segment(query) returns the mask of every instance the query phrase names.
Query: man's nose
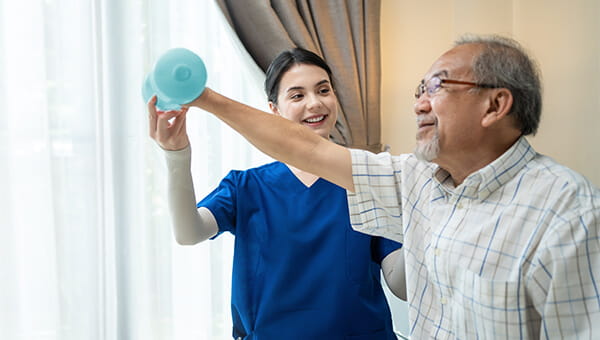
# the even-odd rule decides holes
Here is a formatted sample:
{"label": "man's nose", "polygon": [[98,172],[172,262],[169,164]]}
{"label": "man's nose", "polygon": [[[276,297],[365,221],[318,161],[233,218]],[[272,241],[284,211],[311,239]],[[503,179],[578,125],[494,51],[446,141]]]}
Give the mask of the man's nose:
{"label": "man's nose", "polygon": [[431,103],[430,99],[428,95],[424,93],[424,94],[419,97],[413,105],[414,111],[417,114],[425,114],[430,112],[431,110]]}

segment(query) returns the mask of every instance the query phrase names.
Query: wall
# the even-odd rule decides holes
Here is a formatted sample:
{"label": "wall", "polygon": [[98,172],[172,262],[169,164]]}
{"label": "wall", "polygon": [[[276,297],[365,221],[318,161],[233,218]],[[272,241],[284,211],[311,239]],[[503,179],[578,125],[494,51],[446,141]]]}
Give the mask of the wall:
{"label": "wall", "polygon": [[424,2],[391,0],[382,0],[381,21],[382,65],[382,143],[390,145],[392,154],[411,152],[414,145],[415,127],[415,117],[412,108],[414,101],[414,89],[435,59],[452,46],[455,39],[464,33],[497,33],[512,36],[522,43],[538,62],[542,73],[544,90],[544,105],[539,133],[529,140],[537,150],[582,173],[600,187],[600,0],[577,0],[569,1],[547,0],[524,0],[502,1],[478,0],[437,0]]}

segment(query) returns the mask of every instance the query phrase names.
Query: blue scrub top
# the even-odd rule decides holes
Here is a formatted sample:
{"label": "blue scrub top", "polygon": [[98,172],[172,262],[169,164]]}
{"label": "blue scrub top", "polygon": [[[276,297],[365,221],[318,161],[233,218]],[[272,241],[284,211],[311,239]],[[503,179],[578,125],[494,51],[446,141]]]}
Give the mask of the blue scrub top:
{"label": "blue scrub top", "polygon": [[402,246],[396,242],[360,233],[351,229],[345,189],[320,178],[310,187],[305,187],[284,163],[276,162],[245,171],[231,171],[214,191],[197,204],[207,208],[213,213],[218,223],[220,233],[228,231],[235,235],[231,298],[234,338],[251,339],[350,339],[377,340],[397,339],[393,331],[390,311],[380,283],[380,264],[383,257]]}

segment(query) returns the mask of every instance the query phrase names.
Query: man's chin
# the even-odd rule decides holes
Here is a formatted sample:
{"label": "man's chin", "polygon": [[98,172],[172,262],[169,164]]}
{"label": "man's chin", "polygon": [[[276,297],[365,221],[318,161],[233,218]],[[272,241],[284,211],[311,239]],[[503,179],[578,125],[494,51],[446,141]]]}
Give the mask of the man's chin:
{"label": "man's chin", "polygon": [[426,162],[431,162],[431,160],[428,156],[423,153],[416,150],[413,153],[418,160]]}
{"label": "man's chin", "polygon": [[417,159],[428,162],[433,162],[438,157],[439,151],[439,146],[437,139],[428,143],[418,142],[413,152]]}

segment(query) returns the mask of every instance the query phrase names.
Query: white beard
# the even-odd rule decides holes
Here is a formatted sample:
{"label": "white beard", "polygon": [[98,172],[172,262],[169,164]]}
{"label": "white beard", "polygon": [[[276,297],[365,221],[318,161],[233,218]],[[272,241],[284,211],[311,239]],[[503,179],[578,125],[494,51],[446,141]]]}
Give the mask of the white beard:
{"label": "white beard", "polygon": [[439,141],[439,134],[436,126],[436,130],[434,135],[430,141],[426,143],[417,142],[417,144],[414,151],[414,155],[420,160],[430,162],[437,158],[440,150]]}

